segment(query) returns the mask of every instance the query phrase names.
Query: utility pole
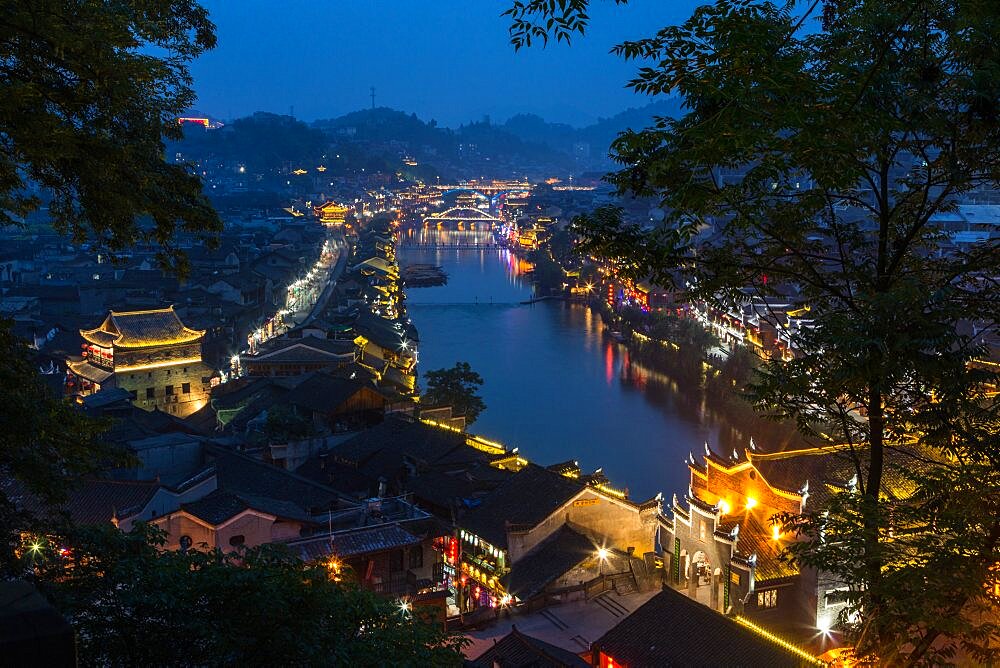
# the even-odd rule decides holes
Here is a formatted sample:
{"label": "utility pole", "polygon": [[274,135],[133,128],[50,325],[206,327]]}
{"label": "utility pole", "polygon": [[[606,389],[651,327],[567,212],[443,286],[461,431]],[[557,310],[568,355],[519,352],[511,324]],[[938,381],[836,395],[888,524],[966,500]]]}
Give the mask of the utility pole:
{"label": "utility pole", "polygon": [[374,86],[370,87],[371,105],[371,107],[374,111],[375,107],[375,88]]}

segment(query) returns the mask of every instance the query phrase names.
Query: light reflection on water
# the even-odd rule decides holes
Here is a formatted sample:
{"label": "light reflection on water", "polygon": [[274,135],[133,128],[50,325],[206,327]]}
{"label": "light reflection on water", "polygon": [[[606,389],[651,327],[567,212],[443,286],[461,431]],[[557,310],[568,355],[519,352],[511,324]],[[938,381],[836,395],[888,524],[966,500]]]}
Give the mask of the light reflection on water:
{"label": "light reflection on water", "polygon": [[[401,264],[430,263],[443,266],[450,278],[446,286],[410,290],[407,295],[409,313],[420,334],[420,369],[424,371],[467,361],[486,379],[481,392],[488,408],[470,430],[519,448],[530,460],[545,465],[576,458],[587,471],[602,466],[615,485],[630,488],[632,499],[643,500],[658,492],[683,494],[689,485],[685,460],[689,451],[699,452],[704,441],[716,444],[720,430],[705,410],[700,391],[679,386],[672,378],[637,361],[626,349],[606,336],[600,317],[585,306],[551,301],[527,305],[532,288],[517,257],[505,250],[412,249],[402,245],[397,253]],[[481,232],[449,232],[440,237],[437,230],[420,230],[417,234],[431,233],[440,242],[477,238]]]}

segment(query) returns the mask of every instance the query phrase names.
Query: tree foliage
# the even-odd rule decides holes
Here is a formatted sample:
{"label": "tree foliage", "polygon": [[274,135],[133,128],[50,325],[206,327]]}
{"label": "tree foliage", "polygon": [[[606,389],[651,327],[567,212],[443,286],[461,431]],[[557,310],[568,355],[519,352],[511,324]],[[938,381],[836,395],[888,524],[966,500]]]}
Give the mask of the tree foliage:
{"label": "tree foliage", "polygon": [[[90,240],[107,254],[124,250],[143,240],[160,247],[159,260],[183,270],[183,255],[170,243],[178,229],[205,235],[209,241],[222,224],[202,193],[200,180],[184,166],[167,164],[163,156],[164,138],[179,133],[176,119],[194,99],[187,63],[215,43],[214,28],[202,6],[190,0],[122,1],[103,3],[62,0],[5,3],[0,11],[0,136],[0,227],[14,226],[46,200],[54,227],[79,241]],[[16,479],[16,490],[6,485],[0,492],[1,566],[12,568],[11,531],[30,520],[12,507],[11,494],[26,492],[58,505],[73,480],[115,460],[118,456],[99,443],[96,434],[103,429],[48,392],[31,362],[26,346],[14,336],[7,321],[0,324],[0,474],[6,483]]]}
{"label": "tree foliage", "polygon": [[16,572],[15,550],[19,530],[36,525],[45,518],[33,517],[15,502],[18,497],[28,494],[54,507],[65,501],[68,489],[82,476],[106,467],[127,463],[128,459],[124,454],[111,448],[99,437],[106,424],[87,417],[44,385],[36,367],[29,361],[27,346],[12,333],[8,323],[0,321],[0,350],[9,351],[0,368],[0,469],[0,575]]}
{"label": "tree foliage", "polygon": [[[790,555],[802,565],[821,567],[849,585],[841,621],[862,654],[876,653],[884,663],[935,664],[963,653],[993,659],[999,639],[993,617],[975,614],[990,603],[993,564],[1000,560],[1000,521],[990,509],[997,492],[990,473],[1000,457],[998,405],[986,390],[997,383],[996,367],[980,363],[998,321],[1000,254],[996,240],[955,247],[934,220],[977,189],[996,187],[1000,171],[1000,22],[989,4],[943,0],[828,0],[817,18],[820,2],[775,4],[753,0],[720,0],[696,9],[689,20],[614,49],[641,66],[629,85],[640,94],[682,94],[687,113],[679,119],[657,118],[649,129],[623,133],[611,148],[622,169],[609,178],[622,193],[657,197],[670,215],[652,231],[623,220],[621,211],[608,207],[575,221],[585,251],[608,258],[625,273],[675,285],[693,297],[724,307],[753,298],[796,300],[809,307],[808,323],[795,334],[796,358],[790,362],[772,359],[759,368],[752,392],[758,410],[795,421],[803,433],[819,443],[846,444],[839,454],[854,474],[854,486],[844,484],[829,506],[783,520],[803,538]],[[534,23],[546,31],[559,24],[551,3],[533,3],[556,24]]]}
{"label": "tree foliage", "polygon": [[159,258],[166,265],[184,267],[183,254],[171,244],[177,229],[198,234],[211,241],[222,224],[203,194],[200,179],[183,165],[169,164],[164,160],[164,138],[180,136],[177,120],[195,99],[187,63],[215,44],[214,28],[204,8],[194,0],[121,0],[109,3],[68,0],[36,0],[8,3],[0,11],[0,115],[3,119],[3,139],[0,143],[0,226],[16,225],[23,215],[39,207],[46,196],[54,227],[78,241],[91,240],[111,254],[128,249],[138,241],[152,242],[160,249]]}
{"label": "tree foliage", "polygon": [[446,369],[431,370],[426,373],[427,388],[421,401],[434,405],[451,405],[456,415],[465,416],[467,425],[473,423],[487,406],[477,392],[478,388],[484,383],[483,378],[466,362],[457,362],[453,368]]}
{"label": "tree foliage", "polygon": [[[511,24],[509,30],[510,40],[516,51],[524,47],[529,47],[540,41],[544,47],[551,36],[558,42],[570,42],[574,35],[582,35],[589,24],[588,10],[591,0],[517,0],[501,15],[510,17]],[[628,0],[614,0],[615,4],[622,5],[627,4]]]}
{"label": "tree foliage", "polygon": [[279,545],[267,545],[234,553],[211,550],[163,551],[164,534],[144,524],[125,534],[111,525],[77,530],[59,541],[44,540],[25,546],[24,559],[35,572],[40,588],[75,627],[82,662],[88,665],[204,666],[243,665],[293,666],[312,665],[360,665],[438,666],[461,665],[462,638],[449,635],[422,619],[418,612],[403,612],[395,603],[347,583],[333,581],[324,565],[303,563]]}
{"label": "tree foliage", "polygon": [[271,408],[268,412],[264,428],[264,434],[271,443],[280,443],[292,440],[302,440],[314,437],[320,432],[310,418],[299,414],[293,405],[278,405]]}

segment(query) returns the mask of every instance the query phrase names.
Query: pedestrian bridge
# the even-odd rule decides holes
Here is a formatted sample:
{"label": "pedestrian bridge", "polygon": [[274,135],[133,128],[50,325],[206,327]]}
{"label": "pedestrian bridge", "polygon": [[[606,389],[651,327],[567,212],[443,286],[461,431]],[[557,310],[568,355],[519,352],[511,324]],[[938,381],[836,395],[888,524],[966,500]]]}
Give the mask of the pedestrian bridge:
{"label": "pedestrian bridge", "polygon": [[399,248],[420,249],[434,250],[441,249],[470,249],[474,250],[485,249],[498,249],[503,247],[495,241],[452,241],[448,242],[428,241],[421,241],[416,239],[402,238],[397,245]]}
{"label": "pedestrian bridge", "polygon": [[424,228],[452,229],[475,229],[481,226],[485,229],[489,229],[494,225],[502,225],[505,221],[501,218],[479,209],[463,206],[457,206],[441,212],[432,214],[422,220]]}

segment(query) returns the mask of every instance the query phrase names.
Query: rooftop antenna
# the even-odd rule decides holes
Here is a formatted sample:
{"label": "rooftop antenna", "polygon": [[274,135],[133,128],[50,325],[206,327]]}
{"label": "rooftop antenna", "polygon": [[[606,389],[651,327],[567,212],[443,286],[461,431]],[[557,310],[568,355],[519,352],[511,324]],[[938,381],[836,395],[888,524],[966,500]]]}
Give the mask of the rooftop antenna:
{"label": "rooftop antenna", "polygon": [[371,85],[370,90],[371,103],[371,107],[374,111],[375,107],[375,87]]}

